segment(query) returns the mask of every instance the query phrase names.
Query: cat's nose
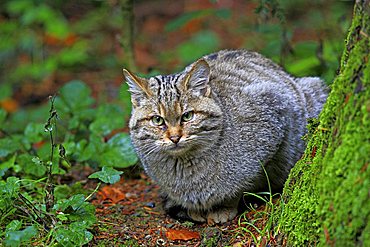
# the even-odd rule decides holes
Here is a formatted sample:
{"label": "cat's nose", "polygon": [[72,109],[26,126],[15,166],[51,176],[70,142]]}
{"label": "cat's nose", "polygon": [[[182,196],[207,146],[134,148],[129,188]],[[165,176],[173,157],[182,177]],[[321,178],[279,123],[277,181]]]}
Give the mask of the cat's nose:
{"label": "cat's nose", "polygon": [[179,141],[181,137],[180,135],[172,135],[168,138],[174,143],[177,144]]}

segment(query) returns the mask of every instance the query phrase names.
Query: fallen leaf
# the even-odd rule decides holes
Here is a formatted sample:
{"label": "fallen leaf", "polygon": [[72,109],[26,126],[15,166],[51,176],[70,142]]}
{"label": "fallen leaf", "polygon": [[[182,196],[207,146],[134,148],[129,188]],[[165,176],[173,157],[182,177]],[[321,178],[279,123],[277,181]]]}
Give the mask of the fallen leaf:
{"label": "fallen leaf", "polygon": [[108,199],[112,201],[113,204],[115,204],[122,200],[126,198],[125,193],[123,193],[120,189],[110,186],[105,186],[97,193],[99,198],[101,201],[108,200]]}
{"label": "fallen leaf", "polygon": [[172,241],[179,240],[183,240],[185,241],[193,239],[200,239],[200,234],[197,232],[192,231],[185,229],[176,230],[174,229],[167,229],[165,234],[168,239]]}

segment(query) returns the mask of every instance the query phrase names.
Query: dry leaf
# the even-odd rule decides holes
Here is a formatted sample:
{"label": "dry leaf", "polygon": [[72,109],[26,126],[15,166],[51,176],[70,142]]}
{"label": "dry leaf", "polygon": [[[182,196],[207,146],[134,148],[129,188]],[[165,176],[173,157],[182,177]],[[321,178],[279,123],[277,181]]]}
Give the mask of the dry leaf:
{"label": "dry leaf", "polygon": [[122,200],[126,198],[125,193],[123,193],[120,189],[110,186],[105,186],[99,191],[98,192],[98,197],[100,197],[103,201],[108,199],[112,201],[113,204],[115,204]]}
{"label": "dry leaf", "polygon": [[192,231],[185,229],[176,230],[174,229],[167,229],[165,234],[168,239],[172,241],[179,240],[185,240],[185,241],[193,239],[200,239],[200,234],[197,232]]}

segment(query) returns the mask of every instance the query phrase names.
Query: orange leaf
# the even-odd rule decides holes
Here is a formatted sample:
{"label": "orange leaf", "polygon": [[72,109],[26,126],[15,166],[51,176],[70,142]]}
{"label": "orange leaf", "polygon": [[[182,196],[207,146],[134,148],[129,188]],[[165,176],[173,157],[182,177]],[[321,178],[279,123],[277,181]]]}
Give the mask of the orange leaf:
{"label": "orange leaf", "polygon": [[119,189],[114,187],[108,186],[104,186],[98,193],[102,200],[107,200],[107,199],[111,200],[113,204],[115,204],[122,200],[126,198],[125,194]]}
{"label": "orange leaf", "polygon": [[2,108],[6,111],[10,113],[17,111],[18,107],[19,107],[18,102],[11,98],[7,98],[5,99],[1,101],[0,100],[0,104],[1,108]]}
{"label": "orange leaf", "polygon": [[64,40],[63,42],[65,46],[72,46],[77,40],[77,36],[73,34],[69,34]]}
{"label": "orange leaf", "polygon": [[36,149],[40,149],[46,142],[44,140],[42,141],[38,141],[40,142],[33,143],[32,147]]}
{"label": "orange leaf", "polygon": [[47,34],[43,37],[45,44],[53,46],[57,46],[60,42],[61,40],[59,38],[49,34]]}
{"label": "orange leaf", "polygon": [[185,229],[176,230],[174,229],[167,229],[165,234],[168,239],[172,241],[177,240],[185,240],[185,241],[193,239],[200,239],[200,234],[197,232],[192,231]]}

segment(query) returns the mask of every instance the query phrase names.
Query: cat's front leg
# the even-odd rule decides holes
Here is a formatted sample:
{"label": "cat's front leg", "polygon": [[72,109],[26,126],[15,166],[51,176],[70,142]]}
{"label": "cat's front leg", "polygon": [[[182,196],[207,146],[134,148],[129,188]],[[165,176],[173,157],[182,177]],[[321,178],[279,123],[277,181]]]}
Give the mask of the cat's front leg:
{"label": "cat's front leg", "polygon": [[191,219],[192,220],[196,222],[205,222],[207,218],[206,219],[206,215],[202,212],[200,211],[196,211],[188,209],[187,213],[188,215]]}
{"label": "cat's front leg", "polygon": [[217,223],[224,223],[228,221],[233,219],[237,214],[238,210],[237,211],[237,206],[233,207],[218,207],[217,209],[213,209],[213,210],[206,213],[201,211],[198,211],[188,210],[187,213],[191,220],[198,222],[206,222],[210,225],[213,225]]}
{"label": "cat's front leg", "polygon": [[236,216],[238,211],[237,208],[238,207],[222,207],[215,210],[209,212],[207,216],[207,222],[210,226],[211,225],[219,223],[224,223],[231,220]]}
{"label": "cat's front leg", "polygon": [[210,211],[208,213],[206,219],[208,224],[211,225],[219,223],[224,223],[233,219],[237,215],[238,211],[238,206],[240,199],[241,198],[235,198],[235,199],[224,202],[223,204],[214,208]]}

